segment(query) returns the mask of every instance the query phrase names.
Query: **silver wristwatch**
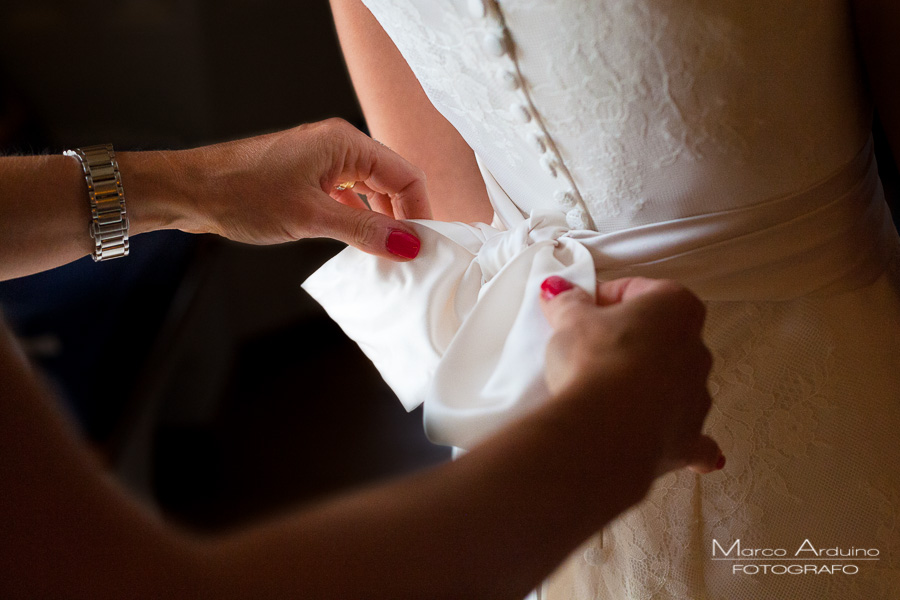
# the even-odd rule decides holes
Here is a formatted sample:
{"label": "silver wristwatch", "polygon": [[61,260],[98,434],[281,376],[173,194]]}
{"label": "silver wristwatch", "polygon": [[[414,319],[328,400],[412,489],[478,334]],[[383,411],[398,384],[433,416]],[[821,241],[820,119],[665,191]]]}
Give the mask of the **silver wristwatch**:
{"label": "silver wristwatch", "polygon": [[102,144],[64,151],[64,155],[74,157],[79,160],[84,172],[89,194],[92,219],[90,226],[90,234],[95,244],[93,256],[94,262],[127,256],[129,252],[128,221],[125,205],[125,200],[121,177],[112,144]]}

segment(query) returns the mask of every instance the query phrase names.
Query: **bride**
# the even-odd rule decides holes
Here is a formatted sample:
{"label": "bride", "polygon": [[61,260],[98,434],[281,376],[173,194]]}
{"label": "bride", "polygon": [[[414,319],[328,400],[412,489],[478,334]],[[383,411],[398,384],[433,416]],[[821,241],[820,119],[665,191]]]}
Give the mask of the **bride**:
{"label": "bride", "polygon": [[[373,135],[426,171],[435,220],[413,221],[423,245],[418,260],[397,265],[347,249],[304,285],[363,348],[408,409],[424,401],[426,428],[435,442],[469,449],[483,436],[546,399],[541,367],[548,332],[532,293],[548,275],[560,275],[590,291],[595,280],[631,275],[679,279],[708,303],[707,340],[717,360],[709,385],[716,401],[707,426],[729,458],[725,470],[702,479],[685,471],[662,478],[646,500],[573,554],[537,593],[545,598],[664,599],[860,599],[900,597],[900,334],[900,278],[897,235],[883,200],[870,140],[872,104],[864,82],[864,69],[896,149],[900,149],[900,60],[889,35],[900,26],[900,13],[891,0],[553,0],[354,0],[331,0],[352,78]],[[368,196],[374,209],[395,212],[380,196]],[[358,282],[358,292],[347,294],[347,282]]]}

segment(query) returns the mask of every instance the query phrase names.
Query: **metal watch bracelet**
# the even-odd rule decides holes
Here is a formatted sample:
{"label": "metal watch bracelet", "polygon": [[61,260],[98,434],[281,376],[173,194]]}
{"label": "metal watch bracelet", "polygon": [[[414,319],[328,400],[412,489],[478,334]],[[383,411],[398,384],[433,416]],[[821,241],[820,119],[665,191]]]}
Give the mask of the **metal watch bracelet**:
{"label": "metal watch bracelet", "polygon": [[88,190],[92,220],[90,224],[90,234],[94,241],[93,261],[107,260],[127,256],[129,252],[128,219],[126,211],[124,191],[118,166],[112,144],[102,144],[64,151],[64,155],[76,158],[82,166]]}

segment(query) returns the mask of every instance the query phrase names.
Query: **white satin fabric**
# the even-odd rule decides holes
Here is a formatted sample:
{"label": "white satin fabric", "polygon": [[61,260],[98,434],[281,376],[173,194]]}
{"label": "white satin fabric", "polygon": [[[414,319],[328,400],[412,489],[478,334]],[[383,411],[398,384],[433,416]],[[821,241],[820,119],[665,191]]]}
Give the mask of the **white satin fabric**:
{"label": "white satin fabric", "polygon": [[528,218],[521,217],[495,180],[483,169],[492,204],[513,223],[508,228],[432,221],[412,221],[422,242],[419,258],[400,264],[347,248],[302,285],[371,359],[408,411],[425,402],[425,428],[434,443],[467,449],[492,431],[543,402],[549,396],[543,381],[544,349],[551,333],[537,303],[540,283],[552,274],[561,276],[592,292],[596,281],[628,276],[675,278],[707,300],[781,300],[846,291],[871,283],[880,275],[889,256],[892,225],[884,204],[869,142],[843,170],[808,191],[758,205],[662,222],[609,233],[568,229],[562,211],[534,210]]}

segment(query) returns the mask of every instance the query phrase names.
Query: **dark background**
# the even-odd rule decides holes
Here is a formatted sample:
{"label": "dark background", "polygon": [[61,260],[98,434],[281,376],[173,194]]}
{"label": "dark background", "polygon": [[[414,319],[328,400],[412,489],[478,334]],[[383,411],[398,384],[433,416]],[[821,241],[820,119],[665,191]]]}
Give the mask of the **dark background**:
{"label": "dark background", "polygon": [[[162,232],[134,237],[128,259],[94,264],[90,257],[50,272],[0,284],[0,306],[86,438],[132,489],[182,523],[205,529],[227,527],[283,507],[444,460],[448,452],[425,441],[419,412],[408,415],[368,362],[300,288],[303,279],[343,246],[333,241],[314,240],[267,248],[234,244],[215,237]],[[176,149],[251,135],[335,116],[364,126],[336,43],[327,0],[134,0],[96,1],[31,0],[0,5],[0,154],[58,153],[68,148],[112,141],[117,150]]]}
{"label": "dark background", "polygon": [[[407,415],[367,361],[299,287],[305,277],[342,247],[334,242],[316,240],[265,248],[242,246],[213,237],[161,232],[136,237],[128,259],[95,264],[88,258],[47,273],[0,284],[0,306],[88,442],[134,491],[175,519],[204,530],[227,527],[283,507],[447,459],[447,453],[424,440],[419,412]],[[118,150],[182,148],[256,134],[337,115],[364,127],[339,54],[326,0],[37,0],[0,2],[0,154],[58,153],[68,148],[112,141]],[[897,177],[879,134],[879,160],[887,188],[894,189]]]}

